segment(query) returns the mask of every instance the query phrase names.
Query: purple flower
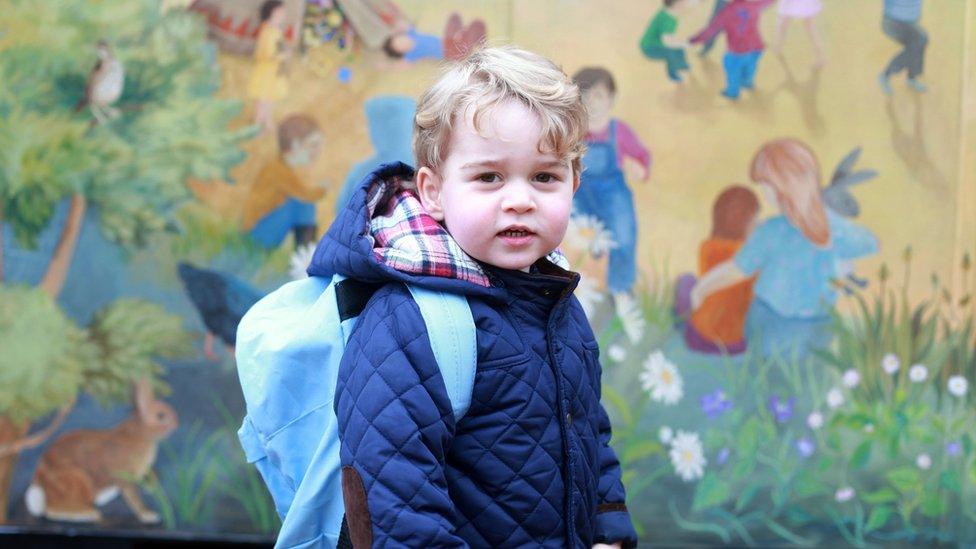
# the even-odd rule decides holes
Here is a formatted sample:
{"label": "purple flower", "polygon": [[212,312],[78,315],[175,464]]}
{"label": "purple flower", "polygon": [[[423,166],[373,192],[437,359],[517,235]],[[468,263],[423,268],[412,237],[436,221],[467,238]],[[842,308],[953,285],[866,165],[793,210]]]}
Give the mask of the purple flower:
{"label": "purple flower", "polygon": [[717,389],[710,393],[703,395],[700,400],[701,407],[704,413],[711,419],[715,419],[733,407],[733,403],[729,400],[721,389]]}
{"label": "purple flower", "polygon": [[816,445],[813,441],[806,437],[802,437],[796,441],[795,446],[800,455],[804,458],[808,458],[812,456],[816,449]]}
{"label": "purple flower", "polygon": [[723,447],[718,453],[716,459],[716,463],[721,466],[727,462],[730,455],[730,451],[728,447]]}
{"label": "purple flower", "polygon": [[777,395],[773,395],[769,400],[769,409],[778,423],[784,423],[790,420],[793,414],[796,397],[791,397],[785,401],[780,399]]}
{"label": "purple flower", "polygon": [[946,445],[946,453],[951,456],[958,456],[961,452],[961,446],[959,442],[952,441]]}

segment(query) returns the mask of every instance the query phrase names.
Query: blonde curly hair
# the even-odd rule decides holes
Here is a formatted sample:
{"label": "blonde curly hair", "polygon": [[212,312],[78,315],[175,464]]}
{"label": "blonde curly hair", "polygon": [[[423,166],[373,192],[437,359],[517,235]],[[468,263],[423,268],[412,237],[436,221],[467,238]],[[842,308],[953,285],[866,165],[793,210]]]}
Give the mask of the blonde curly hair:
{"label": "blonde curly hair", "polygon": [[570,160],[575,174],[580,174],[581,160],[586,148],[587,119],[578,87],[555,63],[540,55],[511,45],[477,49],[462,60],[449,67],[442,75],[420,98],[415,116],[413,148],[419,168],[426,167],[436,171],[448,154],[451,130],[458,114],[473,109],[473,121],[476,131],[481,131],[480,120],[497,104],[516,99],[540,117],[542,134],[539,150]]}

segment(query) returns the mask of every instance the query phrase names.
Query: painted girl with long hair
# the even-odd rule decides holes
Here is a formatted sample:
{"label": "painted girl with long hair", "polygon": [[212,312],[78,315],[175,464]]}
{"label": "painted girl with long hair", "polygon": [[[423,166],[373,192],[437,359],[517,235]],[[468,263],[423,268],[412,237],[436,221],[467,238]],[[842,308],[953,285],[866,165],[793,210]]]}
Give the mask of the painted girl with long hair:
{"label": "painted girl with long hair", "polygon": [[735,256],[704,275],[691,292],[692,309],[698,309],[707,297],[720,290],[743,281],[755,274],[754,298],[748,313],[746,332],[750,347],[759,348],[766,355],[795,353],[802,358],[811,349],[829,344],[830,314],[838,297],[833,283],[837,276],[836,265],[877,252],[878,240],[869,230],[858,226],[827,209],[821,199],[821,172],[815,155],[807,145],[796,139],[783,138],[767,142],[754,157],[751,167],[751,178],[760,188],[777,212],[758,226]]}

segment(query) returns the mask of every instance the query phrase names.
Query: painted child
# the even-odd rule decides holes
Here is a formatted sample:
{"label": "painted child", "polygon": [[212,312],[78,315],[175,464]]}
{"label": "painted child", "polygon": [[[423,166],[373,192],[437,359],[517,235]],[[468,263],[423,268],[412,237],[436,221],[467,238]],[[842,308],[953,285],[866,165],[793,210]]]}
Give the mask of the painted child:
{"label": "painted child", "polygon": [[[634,547],[638,541],[627,510],[618,459],[610,445],[611,426],[600,400],[600,367],[596,341],[574,291],[579,279],[555,251],[567,230],[574,191],[578,188],[587,118],[577,88],[553,62],[527,51],[508,47],[479,50],[449,68],[418,100],[414,144],[419,170],[400,163],[386,164],[363,181],[319,245],[308,271],[311,276],[331,277],[336,274],[378,285],[351,333],[340,364],[334,398],[340,442],[341,479],[347,530],[354,547]],[[468,413],[456,419],[421,313],[405,284],[459,294],[467,298],[476,330],[477,364]]]}
{"label": "painted child", "polygon": [[689,70],[685,50],[687,43],[679,39],[676,34],[679,22],[678,15],[679,9],[691,0],[663,0],[663,5],[651,20],[640,41],[640,47],[645,56],[651,59],[664,61],[667,75],[672,81],[681,82],[682,78],[681,72]]}
{"label": "painted child", "polygon": [[838,262],[866,256],[878,251],[878,241],[871,232],[843,218],[826,208],[821,198],[821,175],[816,157],[808,146],[795,139],[783,138],[766,143],[755,156],[751,168],[751,179],[759,185],[769,204],[778,210],[778,214],[762,222],[748,238],[732,259],[722,263],[703,276],[691,293],[692,308],[697,311],[709,296],[720,290],[746,280],[756,274],[755,295],[747,317],[746,333],[750,346],[758,345],[764,354],[803,357],[813,348],[823,347],[830,342],[830,314],[838,296],[833,282],[836,278]]}
{"label": "painted child", "polygon": [[573,79],[580,89],[587,114],[586,153],[582,161],[585,167],[580,188],[574,199],[574,209],[580,213],[594,216],[600,220],[611,234],[616,245],[609,253],[607,285],[617,301],[631,293],[637,274],[636,248],[637,244],[637,218],[632,194],[627,184],[623,167],[628,159],[635,162],[640,171],[640,179],[645,182],[649,180],[652,154],[627,124],[610,115],[618,91],[611,72],[601,67],[588,67],[577,72]]}
{"label": "painted child", "polygon": [[704,43],[721,32],[725,32],[728,50],[723,59],[723,64],[726,75],[727,84],[721,95],[736,101],[742,88],[753,89],[755,76],[765,45],[759,32],[759,24],[762,11],[769,7],[775,0],[733,0],[714,17],[709,25],[690,39],[691,43]]}
{"label": "painted child", "polygon": [[267,248],[277,248],[290,232],[294,232],[296,247],[314,242],[317,236],[315,203],[324,197],[327,189],[321,185],[315,186],[307,184],[296,172],[298,168],[310,165],[319,155],[324,140],[316,121],[305,115],[292,115],[280,123],[278,130],[279,155],[262,168],[252,186],[244,206],[243,225],[255,241]]}
{"label": "painted child", "polygon": [[[745,327],[746,316],[753,297],[754,276],[743,281],[718,291],[707,297],[691,315],[684,328],[684,339],[690,349],[709,354],[740,354],[746,350]],[[705,276],[712,269],[730,259],[736,254],[756,225],[759,209],[758,197],[748,188],[736,185],[724,189],[715,200],[712,210],[712,230],[709,238],[702,242],[699,251],[699,277]],[[678,295],[676,301],[679,315],[684,316],[687,312],[689,298],[688,293],[694,285],[695,277],[689,274],[680,277],[677,285]]]}
{"label": "painted child", "polygon": [[254,67],[247,88],[248,95],[256,101],[254,122],[261,127],[262,131],[271,131],[274,127],[273,109],[274,103],[284,97],[287,92],[287,83],[281,75],[281,66],[286,57],[282,37],[282,29],[285,19],[285,8],[280,0],[268,0],[261,5],[260,12],[261,24],[254,51]]}
{"label": "painted child", "polygon": [[885,34],[902,46],[902,50],[892,58],[878,79],[884,93],[888,95],[892,93],[890,77],[902,71],[906,72],[909,85],[918,92],[924,92],[928,89],[919,79],[924,70],[924,59],[928,41],[928,34],[920,25],[922,10],[922,0],[884,0],[882,28]]}
{"label": "painted child", "polygon": [[447,21],[443,37],[422,33],[412,24],[405,20],[396,28],[394,33],[384,41],[382,49],[389,58],[402,60],[406,63],[413,63],[427,59],[436,60],[458,60],[479,44],[486,40],[487,30],[483,20],[476,19],[466,26],[462,22],[460,15],[452,12]]}
{"label": "painted child", "polygon": [[822,0],[780,0],[778,6],[778,13],[779,17],[778,24],[777,40],[774,49],[780,55],[790,23],[795,20],[802,21],[814,50],[815,55],[814,68],[821,68],[825,63],[825,57],[823,43],[815,20],[822,10]]}

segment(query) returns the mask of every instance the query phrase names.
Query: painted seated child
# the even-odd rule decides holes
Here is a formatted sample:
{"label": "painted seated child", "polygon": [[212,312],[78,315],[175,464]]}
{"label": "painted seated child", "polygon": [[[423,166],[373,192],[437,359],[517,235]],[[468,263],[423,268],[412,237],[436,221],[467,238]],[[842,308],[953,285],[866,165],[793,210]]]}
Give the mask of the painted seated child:
{"label": "painted seated child", "polygon": [[775,0],[731,0],[711,21],[706,28],[692,37],[689,42],[696,44],[706,43],[720,32],[725,32],[728,50],[723,59],[723,66],[726,74],[727,86],[721,94],[730,99],[737,100],[742,88],[753,90],[755,85],[754,80],[760,58],[765,48],[759,29],[759,24],[762,11],[769,7]]}
{"label": "painted seated child", "polygon": [[677,38],[676,33],[679,21],[677,15],[678,9],[692,0],[663,0],[663,5],[651,20],[640,41],[640,47],[645,56],[651,59],[664,60],[667,76],[672,80],[678,82],[682,81],[681,72],[689,70],[685,50],[687,43]]}
{"label": "painted seated child", "polygon": [[318,157],[323,141],[323,136],[316,122],[308,115],[291,115],[278,125],[279,155],[264,166],[260,171],[252,186],[244,206],[243,225],[255,241],[267,248],[277,248],[290,232],[294,232],[296,246],[314,243],[317,235],[315,202],[321,200],[327,192],[324,185],[313,186],[305,182],[296,172],[296,168],[309,165]]}
{"label": "painted seated child", "polygon": [[[377,286],[352,330],[340,362],[334,398],[340,442],[341,479],[347,529],[354,547],[634,547],[638,541],[626,506],[619,462],[610,444],[611,426],[600,400],[600,370],[597,343],[574,291],[579,279],[555,250],[565,235],[580,175],[586,120],[578,89],[553,62],[522,49],[506,47],[479,50],[452,66],[421,96],[416,110],[414,147],[418,170],[401,163],[385,165],[364,180],[320,243],[307,273],[326,278],[337,274]],[[475,329],[477,362],[468,411],[457,419],[421,313],[407,285],[466,296]]]}
{"label": "painted seated child", "polygon": [[[719,291],[706,298],[698,310],[693,312],[685,325],[684,338],[689,349],[700,352],[714,354],[739,354],[746,350],[746,342],[744,331],[746,318],[753,295],[754,276],[743,281]],[[698,276],[703,276],[716,266],[732,258],[742,245],[756,224],[759,211],[758,198],[749,188],[737,185],[728,187],[719,194],[713,206],[711,236],[700,245]],[[676,286],[676,311],[680,317],[690,313],[690,292],[697,280],[692,274],[685,274],[680,277]]]}

